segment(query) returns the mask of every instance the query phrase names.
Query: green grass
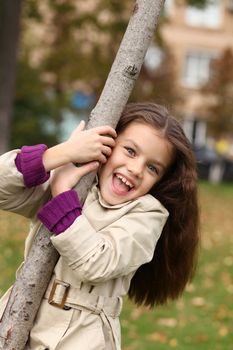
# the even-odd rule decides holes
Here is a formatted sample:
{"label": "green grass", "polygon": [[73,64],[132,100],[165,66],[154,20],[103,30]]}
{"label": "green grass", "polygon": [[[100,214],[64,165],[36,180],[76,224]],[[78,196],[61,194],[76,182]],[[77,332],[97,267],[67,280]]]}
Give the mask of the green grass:
{"label": "green grass", "polygon": [[[122,350],[167,350],[171,349],[188,350],[233,350],[233,210],[233,185],[222,184],[217,186],[204,182],[200,182],[201,227],[202,241],[199,263],[196,275],[192,283],[187,287],[185,292],[179,300],[166,306],[160,306],[149,312],[146,308],[137,308],[126,299],[121,317],[122,331]],[[16,215],[0,212],[1,235],[0,242],[0,294],[13,282],[16,268],[22,259],[23,249],[23,242],[25,238],[28,226],[28,222]]]}
{"label": "green grass", "polygon": [[27,220],[15,214],[7,213],[0,211],[0,228],[1,226],[0,244],[0,295],[14,282],[15,278],[15,272],[17,268],[22,261],[23,257],[24,242],[28,231],[29,223]]}

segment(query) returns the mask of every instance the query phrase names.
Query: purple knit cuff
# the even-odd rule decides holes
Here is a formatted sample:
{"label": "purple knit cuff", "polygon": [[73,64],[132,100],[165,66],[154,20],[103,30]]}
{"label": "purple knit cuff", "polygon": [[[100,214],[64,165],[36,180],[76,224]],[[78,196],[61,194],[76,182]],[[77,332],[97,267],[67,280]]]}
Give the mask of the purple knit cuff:
{"label": "purple knit cuff", "polygon": [[34,146],[23,146],[20,153],[16,156],[15,162],[17,169],[22,173],[24,180],[25,186],[29,188],[39,185],[43,183],[48,180],[50,176],[49,172],[47,173],[45,169],[43,164],[42,159],[43,154],[47,148],[47,146],[43,144],[39,144]]}
{"label": "purple knit cuff", "polygon": [[43,206],[39,211],[37,215],[38,217],[51,233],[52,232],[57,235],[65,231],[69,227],[70,227],[75,220],[81,213],[81,205],[78,196],[77,192],[74,190],[70,190],[60,194],[52,199]]}

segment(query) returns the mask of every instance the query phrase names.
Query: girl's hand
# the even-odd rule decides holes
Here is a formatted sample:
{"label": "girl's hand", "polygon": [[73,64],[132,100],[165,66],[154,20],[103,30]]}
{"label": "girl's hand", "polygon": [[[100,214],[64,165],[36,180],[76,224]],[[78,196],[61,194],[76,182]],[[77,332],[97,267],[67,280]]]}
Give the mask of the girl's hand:
{"label": "girl's hand", "polygon": [[117,135],[115,130],[109,126],[102,126],[86,130],[85,131],[85,122],[81,121],[79,125],[71,135],[67,141],[46,150],[43,155],[43,163],[47,172],[58,167],[64,165],[68,163],[87,163],[95,160],[101,163],[105,163],[110,155],[111,155],[112,149],[115,145],[115,139]]}
{"label": "girl's hand", "polygon": [[65,143],[66,151],[70,162],[84,163],[96,160],[102,163],[106,163],[107,159],[111,154],[112,149],[115,145],[115,141],[114,139],[117,135],[115,130],[109,126],[102,126],[86,130],[85,129],[85,122],[81,121],[78,127],[74,131],[69,138]]}
{"label": "girl's hand", "polygon": [[58,168],[53,171],[50,180],[50,185],[53,198],[54,197],[63,192],[67,191],[71,189],[79,182],[82,177],[90,172],[94,171],[98,168],[99,164],[99,163],[95,161],[96,162],[91,162],[83,165],[79,167],[74,166],[72,163],[67,164]]}

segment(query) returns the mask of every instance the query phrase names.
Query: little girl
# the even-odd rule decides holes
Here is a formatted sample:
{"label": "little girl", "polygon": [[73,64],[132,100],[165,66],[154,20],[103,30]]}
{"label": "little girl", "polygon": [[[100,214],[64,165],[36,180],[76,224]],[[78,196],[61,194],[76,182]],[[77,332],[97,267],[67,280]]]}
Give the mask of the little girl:
{"label": "little girl", "polygon": [[[42,301],[25,349],[75,350],[112,350],[121,348],[119,317],[122,306],[122,297],[126,294],[139,305],[144,304],[152,307],[156,304],[162,304],[181,295],[195,268],[198,243],[198,216],[195,163],[190,145],[177,121],[162,106],[150,103],[127,104],[118,124],[116,131],[107,126],[84,130],[85,123],[82,122],[67,141],[49,149],[44,145],[31,146],[7,153],[1,157],[0,208],[21,214],[32,219],[32,228],[26,242],[26,257],[34,238],[42,222],[52,233],[51,240],[60,255],[50,283]],[[98,168],[98,174],[91,188],[82,209],[79,202],[78,193],[73,189],[83,175]],[[9,295],[9,291],[2,299],[1,304],[3,310]],[[79,163],[81,167],[76,167],[73,163]]]}

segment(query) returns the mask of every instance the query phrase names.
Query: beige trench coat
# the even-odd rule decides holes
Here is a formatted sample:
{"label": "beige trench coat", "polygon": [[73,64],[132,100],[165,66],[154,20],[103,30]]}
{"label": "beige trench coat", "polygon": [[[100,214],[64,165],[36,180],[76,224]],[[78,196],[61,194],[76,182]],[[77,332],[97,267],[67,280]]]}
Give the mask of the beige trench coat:
{"label": "beige trench coat", "polygon": [[[53,277],[39,309],[26,349],[40,350],[44,349],[57,350],[72,350],[76,349],[89,350],[120,350],[121,346],[119,316],[122,304],[122,297],[127,294],[131,279],[138,267],[152,259],[155,246],[168,216],[167,210],[154,198],[150,195],[146,195],[133,201],[118,205],[111,206],[104,202],[100,196],[97,186],[93,185],[85,202],[82,214],[64,233],[51,237],[52,243],[61,255],[55,267]],[[26,258],[34,238],[41,224],[36,217],[36,211],[49,199],[49,182],[30,189],[25,188],[22,175],[15,167],[14,161],[18,151],[12,151],[0,157],[0,208],[23,215],[31,219],[31,229],[26,240],[25,253]],[[0,301],[0,317],[4,309],[5,305],[9,295],[9,290]],[[63,309],[57,307],[65,298],[65,304]]]}

